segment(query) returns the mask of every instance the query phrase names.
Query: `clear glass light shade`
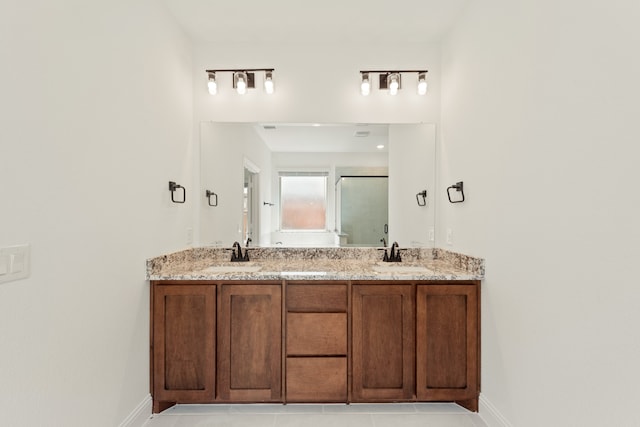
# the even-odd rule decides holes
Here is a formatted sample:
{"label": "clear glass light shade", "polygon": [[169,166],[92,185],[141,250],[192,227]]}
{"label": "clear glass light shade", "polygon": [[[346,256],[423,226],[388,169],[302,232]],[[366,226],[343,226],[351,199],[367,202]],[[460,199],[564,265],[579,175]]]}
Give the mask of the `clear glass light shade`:
{"label": "clear glass light shade", "polygon": [[266,72],[265,74],[264,89],[267,94],[273,94],[274,90],[274,87],[273,76],[271,72]]}
{"label": "clear glass light shade", "polygon": [[420,73],[418,77],[418,87],[417,87],[419,96],[420,95],[425,95],[427,91],[427,86],[426,77],[424,73]]}
{"label": "clear glass light shade", "polygon": [[398,91],[399,87],[399,76],[396,74],[391,74],[389,77],[389,85],[388,83],[389,90],[389,94],[392,95],[396,95]]}
{"label": "clear glass light shade", "polygon": [[247,77],[245,73],[236,73],[235,77],[236,81],[236,89],[238,93],[242,95],[246,94],[247,88]]}
{"label": "clear glass light shade", "polygon": [[217,83],[215,78],[215,74],[211,73],[210,73],[208,77],[208,81],[207,86],[208,84],[208,90],[211,95],[215,95],[217,92]]}
{"label": "clear glass light shade", "polygon": [[362,77],[361,88],[361,93],[364,97],[365,96],[369,95],[371,88],[371,84],[370,82],[368,73],[364,73]]}

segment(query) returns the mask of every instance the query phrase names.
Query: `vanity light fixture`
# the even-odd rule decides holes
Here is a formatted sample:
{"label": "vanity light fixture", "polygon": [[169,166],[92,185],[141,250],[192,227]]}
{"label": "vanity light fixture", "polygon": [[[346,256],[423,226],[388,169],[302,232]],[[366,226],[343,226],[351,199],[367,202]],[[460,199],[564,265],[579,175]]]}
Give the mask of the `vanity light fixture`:
{"label": "vanity light fixture", "polygon": [[402,87],[402,74],[417,74],[417,90],[419,95],[426,95],[427,87],[426,74],[428,70],[361,70],[361,91],[362,95],[368,95],[371,88],[371,75],[376,74],[378,75],[379,90],[388,90],[390,95],[396,95]]}
{"label": "vanity light fixture", "polygon": [[216,69],[206,70],[208,79],[207,82],[209,93],[212,95],[216,95],[218,88],[218,78],[221,73],[231,73],[232,77],[232,87],[240,94],[246,94],[248,89],[254,89],[256,86],[256,72],[264,72],[264,89],[267,94],[272,94],[274,91],[273,68],[260,68],[256,69]]}

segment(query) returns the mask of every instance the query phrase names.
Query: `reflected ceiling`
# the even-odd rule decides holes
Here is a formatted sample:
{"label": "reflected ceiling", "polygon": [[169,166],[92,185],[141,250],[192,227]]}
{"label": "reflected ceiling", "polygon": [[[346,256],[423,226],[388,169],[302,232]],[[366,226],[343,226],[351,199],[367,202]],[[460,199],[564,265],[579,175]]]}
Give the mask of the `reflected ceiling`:
{"label": "reflected ceiling", "polygon": [[[255,124],[254,128],[258,134],[264,141],[271,151],[276,152],[334,152],[338,153],[353,152],[387,152],[388,125],[384,124],[327,124],[266,123],[262,124]],[[377,148],[378,145],[384,145],[382,149]]]}

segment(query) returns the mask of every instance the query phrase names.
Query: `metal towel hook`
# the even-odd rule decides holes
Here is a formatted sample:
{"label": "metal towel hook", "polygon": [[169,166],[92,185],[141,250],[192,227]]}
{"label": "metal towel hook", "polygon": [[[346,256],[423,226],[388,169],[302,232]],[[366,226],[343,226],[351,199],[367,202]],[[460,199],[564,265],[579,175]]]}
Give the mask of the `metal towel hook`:
{"label": "metal towel hook", "polygon": [[427,192],[427,190],[423,190],[423,191],[416,194],[416,199],[418,206],[426,206]]}
{"label": "metal towel hook", "polygon": [[[453,185],[448,187],[447,189],[447,193],[448,197],[450,203],[459,203],[464,202],[465,198],[463,188],[463,182],[461,181]],[[450,190],[453,189],[461,193],[463,199],[454,201],[451,199],[451,195]]]}
{"label": "metal towel hook", "polygon": [[[208,205],[212,207],[217,207],[218,205],[218,195],[215,193],[209,190],[206,190],[205,194],[208,200]],[[212,201],[211,198],[214,197],[215,199],[215,201],[212,205]]]}
{"label": "metal towel hook", "polygon": [[[172,181],[169,181],[169,189],[171,192],[171,198],[172,202],[177,203],[185,203],[186,199],[186,189],[182,186]],[[182,200],[175,200],[174,197],[174,192],[178,189],[182,189]]]}

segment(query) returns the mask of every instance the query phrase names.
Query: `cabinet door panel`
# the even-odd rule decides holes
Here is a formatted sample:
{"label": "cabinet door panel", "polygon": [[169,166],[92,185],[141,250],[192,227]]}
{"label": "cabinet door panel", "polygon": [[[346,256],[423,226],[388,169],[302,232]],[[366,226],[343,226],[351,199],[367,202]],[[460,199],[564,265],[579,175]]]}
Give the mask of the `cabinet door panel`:
{"label": "cabinet door panel", "polygon": [[230,367],[230,389],[270,389],[271,379],[269,366],[270,340],[277,338],[270,335],[271,313],[271,295],[231,295],[231,346],[230,351],[232,355]]}
{"label": "cabinet door panel", "polygon": [[411,285],[354,285],[353,290],[353,318],[352,322],[353,346],[353,401],[399,400],[413,399],[414,394],[414,363],[415,359],[414,346],[414,308],[413,289]]}
{"label": "cabinet door panel", "polygon": [[471,398],[477,395],[478,381],[478,324],[477,287],[472,285],[429,285],[417,287],[417,399],[437,399],[460,400]]}
{"label": "cabinet door panel", "polygon": [[212,402],[214,398],[215,366],[215,286],[198,286],[176,285],[174,286],[157,286],[154,291],[153,335],[154,357],[153,363],[154,371],[153,392],[154,401],[189,402]]}
{"label": "cabinet door panel", "polygon": [[282,363],[281,354],[281,298],[280,285],[268,285],[221,285],[219,308],[218,367],[218,392],[220,400],[231,401],[281,401],[281,369]]}

